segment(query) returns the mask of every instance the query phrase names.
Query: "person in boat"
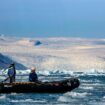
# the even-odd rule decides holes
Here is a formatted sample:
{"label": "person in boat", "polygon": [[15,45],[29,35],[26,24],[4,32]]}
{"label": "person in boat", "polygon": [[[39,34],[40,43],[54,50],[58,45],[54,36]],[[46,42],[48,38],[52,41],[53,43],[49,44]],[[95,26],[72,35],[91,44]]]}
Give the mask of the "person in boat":
{"label": "person in boat", "polygon": [[38,77],[36,73],[36,68],[32,68],[31,71],[31,73],[29,75],[29,81],[32,82],[38,82]]}
{"label": "person in boat", "polygon": [[15,78],[16,74],[15,64],[13,63],[11,64],[10,65],[8,69],[8,76],[9,78],[8,79],[10,80],[10,84],[11,83],[15,82]]}

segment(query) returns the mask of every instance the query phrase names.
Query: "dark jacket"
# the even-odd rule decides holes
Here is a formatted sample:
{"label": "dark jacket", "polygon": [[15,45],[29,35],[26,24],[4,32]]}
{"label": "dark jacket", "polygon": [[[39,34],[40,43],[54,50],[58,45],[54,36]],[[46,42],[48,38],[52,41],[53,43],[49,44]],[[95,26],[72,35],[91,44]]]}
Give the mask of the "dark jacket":
{"label": "dark jacket", "polygon": [[15,74],[16,76],[15,64],[11,64],[8,69],[8,74],[10,82],[10,83],[15,82]]}
{"label": "dark jacket", "polygon": [[8,76],[11,77],[16,75],[15,65],[14,67],[14,65],[10,65],[8,71]]}
{"label": "dark jacket", "polygon": [[38,78],[36,73],[30,73],[29,76],[29,80],[30,82],[34,82],[38,81]]}

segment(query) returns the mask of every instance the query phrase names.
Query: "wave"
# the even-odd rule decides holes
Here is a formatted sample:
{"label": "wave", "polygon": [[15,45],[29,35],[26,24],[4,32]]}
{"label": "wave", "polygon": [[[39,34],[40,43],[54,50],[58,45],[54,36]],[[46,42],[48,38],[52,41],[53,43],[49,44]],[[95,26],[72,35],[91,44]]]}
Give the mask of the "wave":
{"label": "wave", "polygon": [[105,105],[105,102],[104,101],[100,102],[94,101],[94,100],[88,103],[90,104],[87,105]]}
{"label": "wave", "polygon": [[6,95],[2,95],[1,97],[0,95],[0,100],[5,100],[6,99]]}
{"label": "wave", "polygon": [[86,87],[88,86],[83,86],[81,87],[80,88],[80,89],[91,90],[93,90],[95,88],[91,86]]}
{"label": "wave", "polygon": [[29,99],[25,99],[23,100],[10,100],[10,102],[17,103],[22,103],[20,102],[28,103],[26,102],[37,103],[46,103],[46,100],[37,100]]}
{"label": "wave", "polygon": [[84,83],[94,83],[92,82],[97,83],[103,82],[101,81],[103,80],[98,80],[98,78],[95,78],[94,74],[92,79],[88,77],[88,80],[87,78],[86,80],[84,75],[84,79],[80,79],[81,82]]}
{"label": "wave", "polygon": [[73,92],[69,92],[64,94],[66,96],[76,97],[79,98],[86,97],[87,95],[91,95],[91,93],[84,92],[84,93]]}
{"label": "wave", "polygon": [[105,99],[105,96],[103,96],[103,99]]}
{"label": "wave", "polygon": [[85,93],[72,92],[69,92],[65,93],[62,97],[61,95],[58,99],[58,101],[63,102],[71,102],[71,99],[75,98],[74,99],[80,98],[84,98],[90,95],[91,95],[91,93],[83,92]]}
{"label": "wave", "polygon": [[13,96],[17,95],[17,93],[12,93],[9,95]]}
{"label": "wave", "polygon": [[46,101],[44,100],[37,100],[29,99],[26,99],[22,100],[10,100],[10,102],[17,103],[25,103],[29,102],[34,103],[46,103]]}

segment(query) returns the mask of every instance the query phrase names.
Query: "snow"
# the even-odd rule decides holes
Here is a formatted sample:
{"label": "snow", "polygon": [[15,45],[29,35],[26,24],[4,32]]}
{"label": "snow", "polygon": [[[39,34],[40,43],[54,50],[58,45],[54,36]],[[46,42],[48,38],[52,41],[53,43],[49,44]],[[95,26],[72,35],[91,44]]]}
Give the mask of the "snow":
{"label": "snow", "polygon": [[16,42],[17,45],[21,45],[22,47],[22,45],[27,46],[25,45],[30,46],[36,46],[42,44],[39,40],[36,40],[25,38],[22,39]]}
{"label": "snow", "polygon": [[8,68],[8,67],[11,63],[15,63],[16,65],[16,69],[26,69],[26,67],[25,66],[21,64],[16,61],[13,60],[7,56],[4,55],[0,53],[0,69],[4,69]]}
{"label": "snow", "polygon": [[[6,40],[4,41],[0,40],[0,53],[8,57],[14,61],[18,62],[18,63],[23,65],[28,68],[30,68],[34,66],[39,70],[37,71],[67,71],[75,71],[85,72],[90,70],[94,70],[98,72],[103,71],[104,73],[105,69],[105,45],[104,43],[105,39],[96,39],[70,38],[63,37],[59,38],[60,37],[52,38],[15,38],[3,36],[3,40]],[[41,42],[41,45],[37,46],[35,45],[37,41]],[[18,66],[20,69],[19,65]],[[8,63],[10,63],[9,61]],[[2,63],[1,65],[3,65]]]}

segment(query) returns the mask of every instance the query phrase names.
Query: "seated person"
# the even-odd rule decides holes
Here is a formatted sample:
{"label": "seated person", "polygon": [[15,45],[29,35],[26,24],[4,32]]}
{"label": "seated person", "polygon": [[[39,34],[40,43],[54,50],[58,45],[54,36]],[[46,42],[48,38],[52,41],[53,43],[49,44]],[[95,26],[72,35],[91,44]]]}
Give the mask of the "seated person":
{"label": "seated person", "polygon": [[37,75],[35,71],[36,71],[36,68],[32,68],[31,71],[31,73],[29,75],[29,81],[32,82],[37,82],[38,80],[38,79]]}

